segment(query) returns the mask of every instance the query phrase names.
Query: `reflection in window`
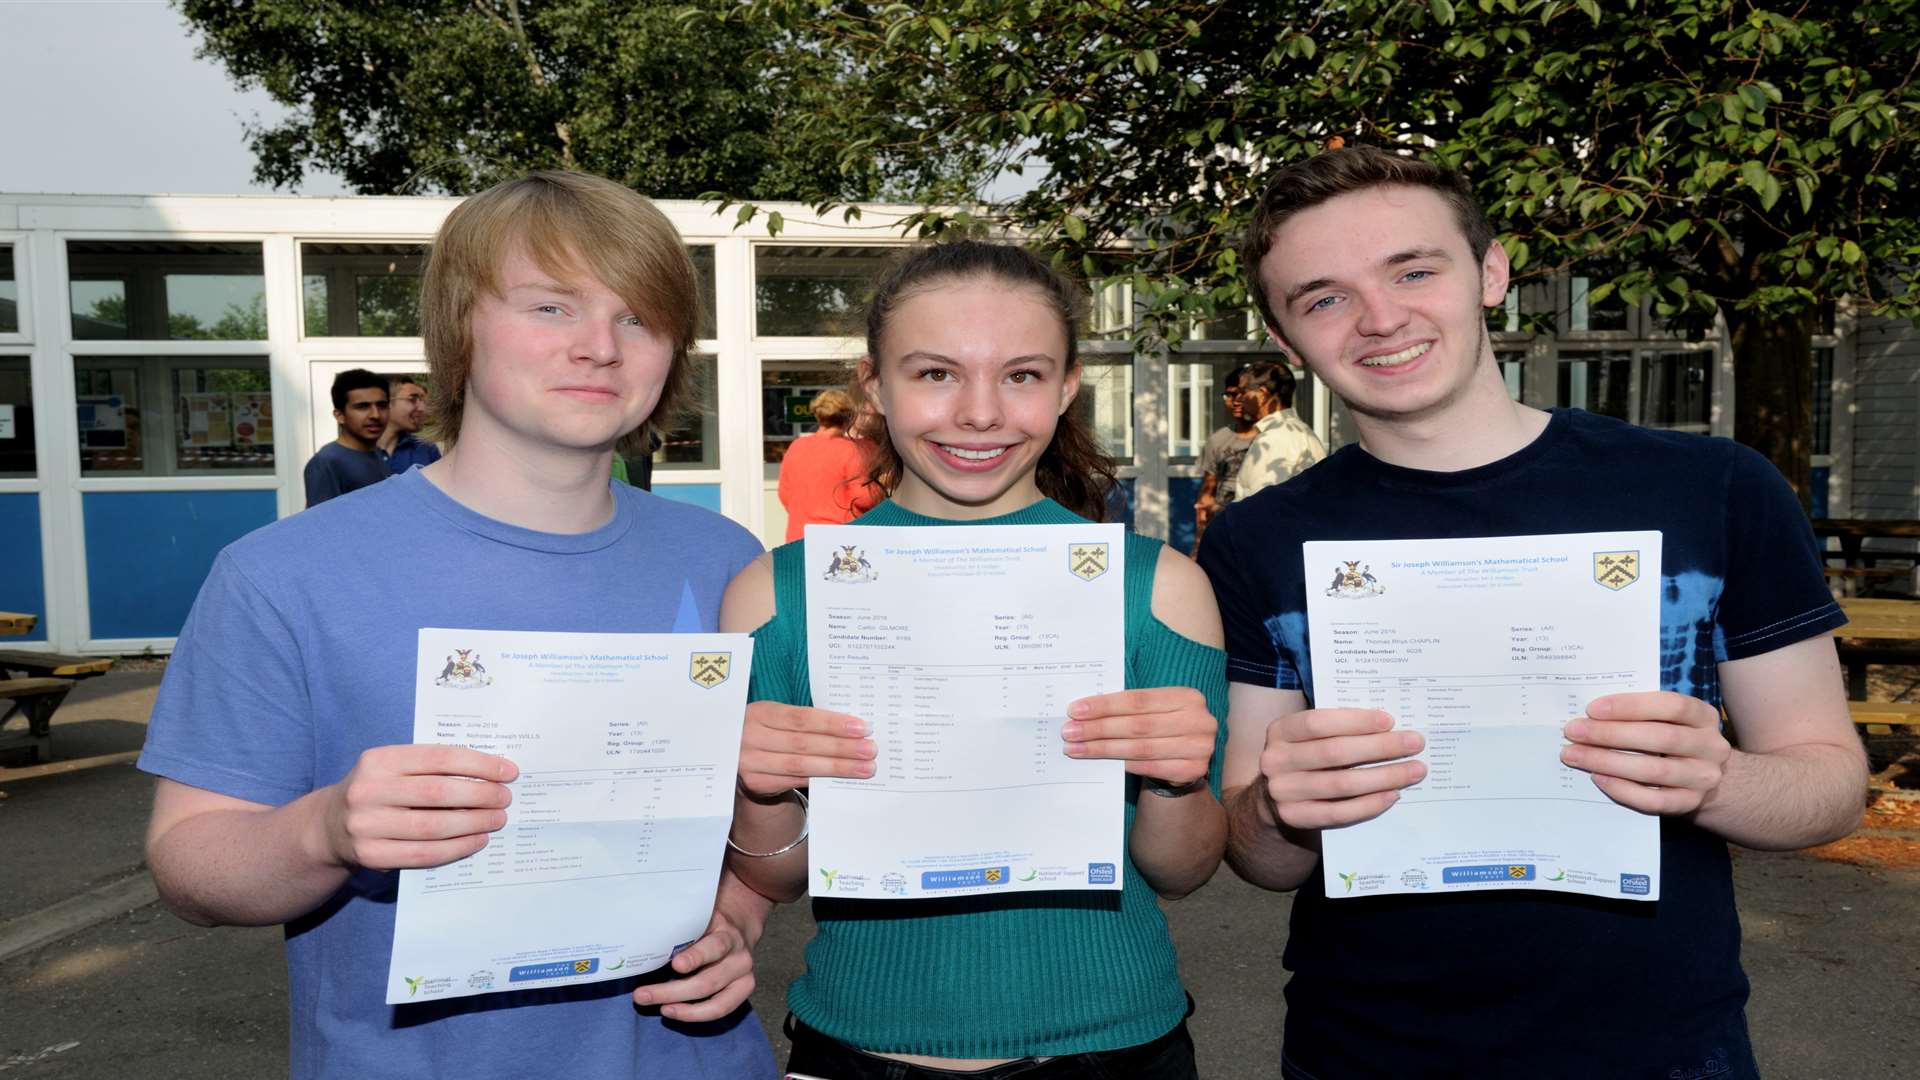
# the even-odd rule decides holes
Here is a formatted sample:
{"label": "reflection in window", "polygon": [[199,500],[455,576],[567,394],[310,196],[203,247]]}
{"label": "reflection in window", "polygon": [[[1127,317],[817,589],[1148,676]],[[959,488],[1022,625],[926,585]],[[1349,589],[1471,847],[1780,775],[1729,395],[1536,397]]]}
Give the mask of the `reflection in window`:
{"label": "reflection in window", "polygon": [[754,278],[757,334],[761,336],[807,336],[860,337],[860,310],[868,298],[872,283],[895,249],[880,247],[773,246],[756,248]]}
{"label": "reflection in window", "polygon": [[25,356],[0,356],[0,477],[31,477],[36,474],[35,430],[31,391],[30,357]]}
{"label": "reflection in window", "polygon": [[1654,354],[1644,362],[1641,422],[1644,426],[1689,431],[1705,434],[1711,431],[1711,381],[1713,353],[1706,351],[1675,351]]}
{"label": "reflection in window", "polygon": [[654,468],[659,469],[692,469],[717,468],[719,464],[718,423],[715,404],[717,358],[708,354],[692,354],[687,362],[691,365],[688,396],[679,417],[665,419],[664,428],[658,433],[662,441],[653,456]]}
{"label": "reflection in window", "polygon": [[1114,339],[1128,337],[1134,325],[1134,309],[1131,277],[1091,279],[1084,294],[1086,318],[1082,326],[1083,336],[1102,339]]}
{"label": "reflection in window", "polygon": [[273,468],[273,415],[269,374],[264,366],[207,368],[175,368],[173,374],[175,409],[174,447],[176,468],[181,471],[217,470],[267,472]]}
{"label": "reflection in window", "polygon": [[18,333],[20,328],[18,312],[19,293],[13,265],[13,248],[9,245],[0,245],[0,333]]}
{"label": "reflection in window", "polygon": [[762,369],[763,461],[776,464],[783,458],[788,447],[798,436],[817,430],[810,411],[813,398],[827,389],[847,390],[852,370],[846,362],[830,361],[797,366]]}
{"label": "reflection in window", "polygon": [[1631,359],[1628,353],[1584,353],[1562,352],[1559,371],[1557,405],[1575,408],[1630,421],[1631,381]]}
{"label": "reflection in window", "polygon": [[688,251],[695,268],[699,297],[699,315],[695,337],[705,340],[717,337],[716,288],[715,248],[711,245],[689,245]]}
{"label": "reflection in window", "polygon": [[70,302],[73,336],[81,340],[263,340],[267,337],[262,253],[259,244],[156,241],[69,241]]}
{"label": "reflection in window", "polygon": [[76,360],[77,432],[83,474],[138,472],[144,471],[138,362]]}
{"label": "reflection in window", "polygon": [[1570,298],[1571,304],[1569,329],[1573,331],[1624,331],[1628,329],[1628,306],[1616,290],[1597,302],[1590,300],[1590,291],[1611,279],[1605,276],[1592,276],[1575,275],[1570,278]]}
{"label": "reflection in window", "polygon": [[135,474],[153,476],[206,472],[266,474],[273,472],[274,426],[269,372],[264,358],[76,358],[77,432],[83,475]]}
{"label": "reflection in window", "polygon": [[1096,441],[1110,458],[1129,463],[1134,456],[1133,375],[1131,357],[1121,357],[1111,361],[1083,358],[1081,387],[1074,407],[1089,425]]}
{"label": "reflection in window", "polygon": [[307,336],[360,337],[410,337],[419,335],[419,293],[428,247],[424,244],[310,242],[301,244],[304,322]]}

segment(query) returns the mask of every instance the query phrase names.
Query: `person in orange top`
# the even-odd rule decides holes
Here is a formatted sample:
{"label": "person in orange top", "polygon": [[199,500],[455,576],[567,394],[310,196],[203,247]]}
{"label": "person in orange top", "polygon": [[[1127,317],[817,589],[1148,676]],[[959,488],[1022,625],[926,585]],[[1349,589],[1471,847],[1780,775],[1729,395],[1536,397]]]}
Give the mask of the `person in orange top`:
{"label": "person in orange top", "polygon": [[826,390],[815,397],[811,409],[819,431],[797,437],[781,460],[777,493],[788,514],[786,541],[802,539],[804,526],[811,523],[840,524],[853,520],[881,501],[881,493],[868,482],[873,443],[848,433],[859,413],[849,394],[838,390]]}

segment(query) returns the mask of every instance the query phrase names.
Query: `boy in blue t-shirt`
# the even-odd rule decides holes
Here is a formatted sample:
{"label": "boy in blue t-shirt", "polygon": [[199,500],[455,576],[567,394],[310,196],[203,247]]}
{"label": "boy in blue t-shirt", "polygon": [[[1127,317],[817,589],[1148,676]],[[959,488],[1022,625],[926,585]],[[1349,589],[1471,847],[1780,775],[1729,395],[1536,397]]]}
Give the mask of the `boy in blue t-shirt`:
{"label": "boy in blue t-shirt", "polygon": [[[140,767],[159,775],[147,854],[163,899],[181,917],[200,924],[286,924],[293,1077],[725,1078],[774,1076],[770,1046],[745,1002],[752,985],[750,952],[771,905],[726,875],[706,934],[659,972],[638,979],[393,1006],[384,1004],[399,868],[444,865],[479,850],[504,822],[515,765],[503,756],[411,742],[417,632],[424,626],[592,632],[714,631],[725,583],[761,551],[749,533],[716,515],[608,481],[614,448],[682,397],[697,308],[696,276],[673,226],[649,201],[610,181],[574,173],[536,173],[475,195],[451,212],[435,242],[422,293],[424,339],[448,450],[443,460],[263,528],[223,550],[181,634],[154,712]],[[388,530],[381,559],[359,559],[368,519]]]}
{"label": "boy in blue t-shirt", "polygon": [[[1827,594],[1812,533],[1790,489],[1762,457],[1728,441],[1649,431],[1578,411],[1542,412],[1511,401],[1494,360],[1483,311],[1505,299],[1509,262],[1462,176],[1412,158],[1356,146],[1285,168],[1259,203],[1244,255],[1268,329],[1349,406],[1360,439],[1287,483],[1236,503],[1211,528],[1199,559],[1213,580],[1226,628],[1231,686],[1225,793],[1230,832],[1227,859],[1244,879],[1273,890],[1298,890],[1284,963],[1292,971],[1281,1074],[1291,1080],[1391,1077],[1754,1078],[1727,845],[1798,849],[1848,834],[1861,816],[1865,758],[1850,726],[1830,631],[1846,620]],[[1313,709],[1305,589],[1300,545],[1307,540],[1448,538],[1651,529],[1662,531],[1662,691],[1599,697],[1566,725],[1562,759],[1619,804],[1661,817],[1662,899],[1636,904],[1526,890],[1328,900],[1319,875],[1319,831],[1393,813],[1400,791],[1424,777],[1421,737],[1378,710]]]}

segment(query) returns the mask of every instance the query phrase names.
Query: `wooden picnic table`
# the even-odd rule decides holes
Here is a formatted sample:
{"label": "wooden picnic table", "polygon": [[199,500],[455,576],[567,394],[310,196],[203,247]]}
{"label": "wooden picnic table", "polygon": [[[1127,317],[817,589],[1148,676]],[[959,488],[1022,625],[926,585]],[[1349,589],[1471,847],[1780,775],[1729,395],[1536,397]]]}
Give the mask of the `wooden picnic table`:
{"label": "wooden picnic table", "polygon": [[1833,631],[1841,659],[1847,670],[1848,696],[1853,701],[1866,701],[1868,666],[1872,664],[1920,664],[1920,600],[1868,598],[1842,598],[1839,602],[1850,623]]}
{"label": "wooden picnic table", "polygon": [[1879,549],[1865,549],[1864,544],[1870,540],[1920,540],[1920,519],[1838,519],[1814,519],[1811,523],[1815,536],[1823,538],[1832,537],[1838,541],[1841,555],[1847,566],[1871,568],[1878,557],[1914,558],[1914,552]]}

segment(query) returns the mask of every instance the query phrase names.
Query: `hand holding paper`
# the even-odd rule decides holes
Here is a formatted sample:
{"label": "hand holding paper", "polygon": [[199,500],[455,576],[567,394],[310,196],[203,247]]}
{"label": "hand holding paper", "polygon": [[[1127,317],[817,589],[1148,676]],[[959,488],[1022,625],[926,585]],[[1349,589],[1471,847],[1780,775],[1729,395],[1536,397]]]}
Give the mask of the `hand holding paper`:
{"label": "hand holding paper", "polygon": [[1393,729],[1393,718],[1377,709],[1310,709],[1277,718],[1269,725],[1260,767],[1277,820],[1292,828],[1310,830],[1350,825],[1377,817],[1398,800],[1400,790],[1419,782],[1427,774],[1424,762],[1396,760],[1421,752],[1426,740],[1416,731]]}
{"label": "hand holding paper", "polygon": [[399,745],[375,748],[364,752],[348,775],[332,788],[325,818],[327,851],[341,865],[380,870],[435,867],[456,861],[485,848],[489,835],[504,827],[512,797],[506,785],[518,776],[518,769],[509,759],[457,746]]}
{"label": "hand holding paper", "polygon": [[1561,760],[1568,766],[1591,773],[1596,786],[1619,804],[1649,814],[1672,815],[1692,813],[1719,784],[1732,748],[1720,731],[1720,713],[1704,701],[1670,691],[1607,695],[1589,704],[1586,716],[1570,721],[1565,732],[1572,744],[1562,751]]}
{"label": "hand holding paper", "polygon": [[1207,775],[1218,725],[1208,708],[1203,694],[1191,687],[1165,687],[1115,692],[1071,702],[1062,732],[1068,757],[1125,760],[1127,772],[1177,785],[1190,783]]}

